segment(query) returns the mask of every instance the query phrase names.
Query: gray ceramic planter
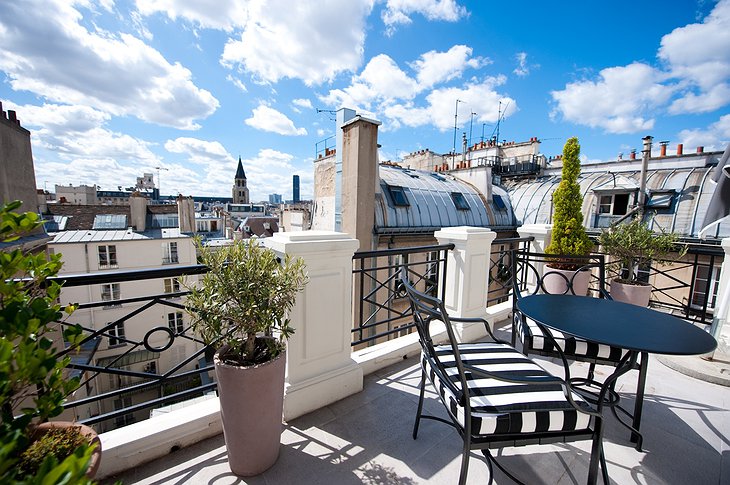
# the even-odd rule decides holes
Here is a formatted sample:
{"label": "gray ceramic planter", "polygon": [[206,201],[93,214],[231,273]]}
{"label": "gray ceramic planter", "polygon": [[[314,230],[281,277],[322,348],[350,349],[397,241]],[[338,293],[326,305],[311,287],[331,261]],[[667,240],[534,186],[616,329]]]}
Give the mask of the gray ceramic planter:
{"label": "gray ceramic planter", "polygon": [[214,359],[225,439],[231,471],[238,476],[252,476],[260,474],[272,466],[278,459],[282,429],[282,420],[286,356],[284,351],[275,359],[266,363],[248,367],[242,367],[225,364],[218,357],[229,348],[225,345],[215,355]]}

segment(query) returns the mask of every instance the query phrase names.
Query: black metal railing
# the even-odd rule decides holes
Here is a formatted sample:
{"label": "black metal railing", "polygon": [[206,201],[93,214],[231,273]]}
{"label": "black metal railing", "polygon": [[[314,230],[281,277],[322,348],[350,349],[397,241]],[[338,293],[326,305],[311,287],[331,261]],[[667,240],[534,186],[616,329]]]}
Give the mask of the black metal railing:
{"label": "black metal railing", "polygon": [[352,346],[370,345],[395,338],[412,332],[414,327],[410,306],[399,278],[400,267],[405,267],[413,284],[422,291],[444,299],[447,261],[447,252],[454,249],[454,244],[392,249],[354,253],[353,261],[353,285],[355,308],[354,316]]}
{"label": "black metal railing", "polygon": [[[123,315],[118,308],[113,310],[116,317],[100,326],[79,323],[79,319],[95,320],[106,319],[105,301],[93,301],[79,304],[75,313],[60,323],[63,327],[76,326],[82,330],[82,339],[72,346],[67,344],[60,354],[72,357],[68,372],[80,378],[80,386],[63,407],[72,411],[77,422],[95,426],[98,431],[105,431],[148,417],[151,410],[201,396],[216,389],[216,383],[212,377],[212,350],[192,332],[189,323],[176,315],[185,312],[184,298],[188,290],[115,300],[114,304],[122,307]],[[170,278],[181,278],[207,272],[207,267],[200,265],[60,276],[54,279],[66,290],[77,287],[157,279]],[[160,320],[159,308],[171,311],[174,316],[170,322],[165,321],[164,311]],[[66,299],[62,290],[62,301]]]}
{"label": "black metal railing", "polygon": [[527,251],[534,237],[528,237],[502,238],[495,239],[492,243],[489,272],[489,286],[487,303],[487,307],[508,301],[513,292],[512,255],[513,251],[519,249]]}
{"label": "black metal railing", "polygon": [[683,260],[675,262],[659,261],[653,262],[649,270],[642,275],[646,280],[652,283],[652,289],[650,306],[669,310],[687,320],[702,324],[711,324],[715,307],[719,302],[718,290],[721,264],[724,258],[724,250],[720,247],[703,246],[690,248]]}

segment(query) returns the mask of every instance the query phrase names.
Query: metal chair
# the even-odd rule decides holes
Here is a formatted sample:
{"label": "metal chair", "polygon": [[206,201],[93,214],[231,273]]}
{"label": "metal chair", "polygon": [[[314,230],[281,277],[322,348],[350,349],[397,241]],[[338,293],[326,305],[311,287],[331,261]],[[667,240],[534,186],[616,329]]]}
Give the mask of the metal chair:
{"label": "metal chair", "polygon": [[[490,449],[533,444],[543,444],[581,440],[593,440],[592,455],[598,453],[605,483],[609,483],[600,435],[596,431],[602,420],[601,413],[571,389],[568,361],[564,360],[565,378],[559,378],[551,374],[507,343],[496,338],[485,320],[477,318],[461,318],[449,317],[441,300],[418,291],[409,280],[407,269],[402,267],[400,276],[402,284],[409,298],[421,346],[421,375],[419,400],[412,437],[416,440],[421,419],[441,421],[454,427],[463,439],[463,448],[459,484],[466,482],[471,450],[481,450],[487,461],[490,473],[490,485],[493,478],[493,463],[515,482],[522,483],[498,463],[490,453]],[[453,324],[463,322],[482,322],[492,342],[457,343]],[[431,382],[445,407],[449,419],[425,414],[423,408],[426,380]],[[444,322],[447,338],[445,343],[437,344],[432,337],[433,322]]]}
{"label": "metal chair", "polygon": [[[546,282],[548,278],[563,279],[564,287],[562,294],[576,295],[576,278],[567,276],[547,266],[558,259],[562,264],[571,263],[580,266],[579,271],[590,271],[590,285],[587,296],[610,299],[605,284],[606,276],[604,255],[594,254],[584,257],[551,255],[520,250],[514,250],[512,255],[513,311],[512,334],[512,345],[516,347],[518,339],[524,355],[539,355],[549,357],[559,357],[563,356],[569,360],[586,362],[590,364],[584,384],[594,382],[596,364],[618,367],[626,351],[620,348],[591,342],[542,327],[519,311],[516,304],[523,296],[550,292]],[[641,353],[641,357],[634,368],[639,370],[636,397],[633,414],[620,406],[611,406],[612,411],[621,424],[631,430],[631,441],[636,443],[636,450],[641,451],[642,437],[639,431],[643,404],[648,358],[647,353]],[[632,419],[632,424],[627,423],[618,415],[617,410]]]}

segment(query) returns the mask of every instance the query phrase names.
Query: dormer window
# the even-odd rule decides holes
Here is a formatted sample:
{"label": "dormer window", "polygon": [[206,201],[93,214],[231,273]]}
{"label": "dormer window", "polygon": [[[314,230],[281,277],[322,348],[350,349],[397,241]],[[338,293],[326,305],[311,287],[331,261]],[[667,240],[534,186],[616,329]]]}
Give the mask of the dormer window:
{"label": "dormer window", "polygon": [[458,210],[469,210],[471,209],[463,193],[457,192],[452,192],[451,197],[455,205]]}
{"label": "dormer window", "polygon": [[394,206],[399,207],[409,207],[410,204],[406,195],[403,187],[398,186],[394,186],[388,185],[387,187],[390,198]]}
{"label": "dormer window", "polygon": [[629,205],[630,193],[616,193],[612,194],[604,194],[599,196],[599,200],[598,213],[606,215],[623,215],[627,214]]}

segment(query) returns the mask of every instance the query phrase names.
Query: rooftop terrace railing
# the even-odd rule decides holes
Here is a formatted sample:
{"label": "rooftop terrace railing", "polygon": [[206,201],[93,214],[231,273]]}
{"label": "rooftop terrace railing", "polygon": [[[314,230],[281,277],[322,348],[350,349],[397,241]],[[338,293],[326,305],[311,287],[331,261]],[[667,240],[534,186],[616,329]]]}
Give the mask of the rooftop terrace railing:
{"label": "rooftop terrace railing", "polygon": [[516,237],[512,238],[500,238],[496,239],[492,242],[489,273],[489,290],[487,302],[487,307],[508,301],[512,295],[513,291],[513,286],[512,261],[511,256],[514,250],[520,249],[525,250],[529,249],[530,242],[534,241],[534,237]]}
{"label": "rooftop terrace railing", "polygon": [[447,258],[447,252],[454,249],[453,244],[390,249],[355,253],[353,260],[353,268],[355,304],[352,347],[370,345],[395,338],[412,332],[414,327],[410,306],[407,301],[406,294],[399,280],[399,270],[402,266],[406,267],[413,283],[424,292],[444,299]]}
{"label": "rooftop terrace railing", "polygon": [[[74,317],[86,310],[104,312],[103,308],[108,307],[108,301],[96,301],[78,304],[76,312],[67,320],[59,323],[63,326],[76,325],[83,330],[83,340],[77,345],[67,347],[59,353],[71,356],[70,372],[80,377],[80,386],[63,407],[73,412],[78,422],[96,427],[98,431],[106,431],[147,417],[152,410],[200,396],[216,390],[216,383],[209,373],[213,370],[211,349],[192,333],[190,326],[177,319],[166,325],[145,325],[142,339],[129,338],[130,330],[119,332],[125,323],[163,308],[184,313],[185,307],[181,300],[189,291],[167,293],[115,300],[115,318],[97,328],[81,324]],[[54,279],[63,285],[63,289],[95,285],[192,276],[207,272],[207,267],[199,265],[107,272],[78,275],[60,276]],[[186,356],[180,352],[180,344],[192,344],[193,352]],[[158,313],[150,319],[161,321]],[[172,353],[176,353],[175,358],[163,358]]]}

